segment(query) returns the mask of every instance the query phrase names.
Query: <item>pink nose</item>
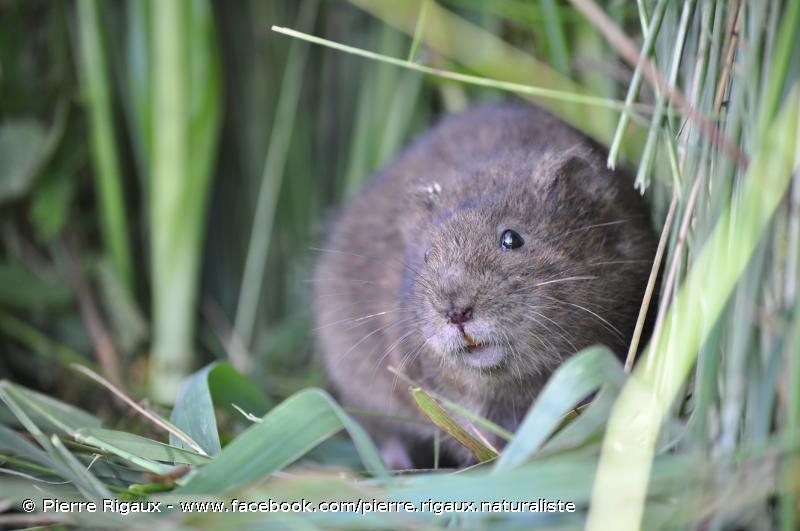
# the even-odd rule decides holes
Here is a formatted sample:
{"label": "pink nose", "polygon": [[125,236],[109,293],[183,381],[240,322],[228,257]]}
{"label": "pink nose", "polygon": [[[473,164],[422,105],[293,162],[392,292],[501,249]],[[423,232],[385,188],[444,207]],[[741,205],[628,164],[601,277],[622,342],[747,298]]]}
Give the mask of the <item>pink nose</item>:
{"label": "pink nose", "polygon": [[457,325],[462,325],[472,319],[473,309],[471,308],[461,309],[452,308],[447,311],[446,316],[450,323]]}

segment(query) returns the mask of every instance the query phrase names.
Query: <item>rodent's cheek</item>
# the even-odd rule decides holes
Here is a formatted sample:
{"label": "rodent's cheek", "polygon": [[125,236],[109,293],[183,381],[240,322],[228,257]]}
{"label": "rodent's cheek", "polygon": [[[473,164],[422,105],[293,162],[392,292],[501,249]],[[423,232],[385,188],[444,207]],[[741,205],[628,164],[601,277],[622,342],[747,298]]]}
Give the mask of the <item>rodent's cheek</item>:
{"label": "rodent's cheek", "polygon": [[425,296],[414,301],[415,313],[417,320],[417,325],[423,333],[425,341],[433,352],[443,355],[449,355],[463,348],[464,339],[458,327],[451,325],[445,318],[443,308],[445,303],[432,294],[426,292]]}
{"label": "rodent's cheek", "polygon": [[455,327],[443,326],[433,323],[431,325],[431,332],[428,336],[428,343],[433,351],[438,354],[444,356],[449,356],[461,349],[463,344],[463,340]]}
{"label": "rodent's cheek", "polygon": [[439,317],[438,313],[431,302],[428,297],[420,297],[410,301],[410,305],[419,323],[429,325]]}
{"label": "rodent's cheek", "polygon": [[482,343],[486,343],[495,342],[499,327],[497,323],[491,318],[486,316],[486,311],[482,312],[483,316],[468,323],[464,327],[466,332],[476,341]]}
{"label": "rodent's cheek", "polygon": [[436,353],[445,356],[452,354],[462,348],[464,340],[458,328],[447,323],[438,313],[434,313],[428,318],[423,318],[420,325],[426,342],[430,349]]}

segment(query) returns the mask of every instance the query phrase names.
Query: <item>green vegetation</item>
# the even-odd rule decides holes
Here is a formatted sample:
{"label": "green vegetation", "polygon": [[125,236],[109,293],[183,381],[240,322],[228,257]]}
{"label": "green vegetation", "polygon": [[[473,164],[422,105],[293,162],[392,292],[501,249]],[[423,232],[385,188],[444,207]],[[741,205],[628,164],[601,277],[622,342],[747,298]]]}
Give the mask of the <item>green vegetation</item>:
{"label": "green vegetation", "polygon": [[[10,0],[0,2],[0,241],[0,498],[17,507],[27,498],[96,501],[108,498],[161,503],[163,514],[65,513],[0,513],[0,526],[58,523],[108,528],[167,525],[194,528],[266,527],[642,529],[798,528],[800,446],[800,61],[800,2],[785,0],[744,1],[644,0],[633,2],[498,0],[240,0],[127,0],[123,2]],[[558,370],[514,435],[420,388],[412,393],[439,428],[456,434],[484,462],[470,470],[390,474],[353,411],[344,411],[324,390],[324,377],[313,356],[308,294],[310,271],[329,213],[439,114],[505,97],[528,97],[609,146],[609,163],[630,165],[650,202],[663,239],[646,307],[658,307],[653,338],[635,338],[626,364],[599,346],[580,353]],[[576,503],[576,513],[340,513],[186,512],[181,501],[254,500],[513,501],[558,500]],[[468,427],[455,425],[452,412],[509,441],[499,455]]]}

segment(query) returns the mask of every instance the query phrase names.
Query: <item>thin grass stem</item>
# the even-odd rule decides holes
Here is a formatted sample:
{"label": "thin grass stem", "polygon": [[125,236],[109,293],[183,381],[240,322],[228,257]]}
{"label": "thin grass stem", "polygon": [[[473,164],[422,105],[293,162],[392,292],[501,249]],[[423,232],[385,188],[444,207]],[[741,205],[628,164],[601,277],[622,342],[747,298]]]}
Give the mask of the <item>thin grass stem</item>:
{"label": "thin grass stem", "polygon": [[[273,26],[272,31],[355,55],[421,72],[430,75],[470,84],[532,96],[544,97],[574,103],[601,107],[621,111],[626,108],[624,102],[617,100],[562,91],[479,77],[421,65],[404,60],[386,56],[355,47],[339,43],[311,35],[288,28]],[[647,105],[632,105],[638,112],[647,112],[653,109]],[[638,123],[646,123],[642,117],[637,116]]]}

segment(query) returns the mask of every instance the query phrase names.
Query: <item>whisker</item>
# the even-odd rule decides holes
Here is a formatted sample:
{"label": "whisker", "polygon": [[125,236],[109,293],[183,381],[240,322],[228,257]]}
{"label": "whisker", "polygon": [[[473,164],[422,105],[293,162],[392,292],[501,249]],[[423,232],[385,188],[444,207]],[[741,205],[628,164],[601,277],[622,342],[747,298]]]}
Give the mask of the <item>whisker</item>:
{"label": "whisker", "polygon": [[392,343],[380,357],[376,362],[370,379],[371,384],[373,382],[378,370],[382,364],[395,348],[400,345],[403,341],[412,335],[416,330],[412,329],[404,334],[397,340]]}
{"label": "whisker", "polygon": [[402,308],[387,310],[352,318],[347,318],[318,326],[311,330],[315,332],[322,329],[339,324],[348,323],[352,324],[361,322],[373,318],[398,312],[409,311],[408,309]]}
{"label": "whisker", "polygon": [[394,263],[402,266],[412,272],[417,276],[421,276],[419,271],[414,268],[404,261],[393,257],[379,256],[379,257],[363,255],[361,254],[348,251],[344,251],[339,249],[330,249],[314,247],[309,247],[309,250],[319,252],[335,253],[353,256],[367,260],[378,261],[384,261],[390,260]]}
{"label": "whisker", "polygon": [[598,278],[597,276],[575,276],[573,277],[563,278],[559,279],[549,280],[537,283],[532,287],[537,287],[545,285],[563,282],[582,280],[594,280]]}
{"label": "whisker", "polygon": [[[428,336],[430,337],[425,338],[419,346],[411,351],[411,352],[402,358],[399,364],[398,369],[402,372],[407,365],[413,362],[416,358],[422,351],[429,341],[433,336]],[[392,384],[392,395],[394,395],[398,379],[397,373],[395,373]],[[445,358],[441,357],[439,358],[442,360]]]}
{"label": "whisker", "polygon": [[[572,349],[573,353],[578,351],[578,350],[573,341],[569,338],[569,334],[565,328],[560,324],[542,313],[537,311],[535,306],[529,304],[525,304],[529,309],[532,312],[544,319],[548,321],[561,330],[561,333],[557,333],[568,345]],[[553,332],[545,325],[543,325],[548,332]],[[540,325],[543,324],[539,322]]]}
{"label": "whisker", "polygon": [[394,322],[378,328],[363,337],[358,341],[336,360],[337,365],[343,361],[345,357],[346,357],[361,344],[368,339],[379,332],[387,330],[391,327],[400,325],[411,320],[413,320],[410,318],[395,322]]}
{"label": "whisker", "polygon": [[324,282],[340,282],[344,283],[365,284],[379,285],[384,283],[378,281],[359,279],[355,279],[336,277],[327,277],[325,278],[319,278],[305,279],[302,281],[307,283]]}
{"label": "whisker", "polygon": [[577,232],[584,231],[592,229],[605,227],[617,225],[626,223],[628,222],[627,218],[622,220],[619,220],[608,222],[594,224],[574,229],[571,229],[561,234],[559,237],[562,237]]}
{"label": "whisker", "polygon": [[557,299],[553,298],[554,297],[544,296],[553,300],[560,303],[571,306],[584,311],[588,313],[598,319],[601,323],[605,324],[608,330],[616,334],[619,339],[624,342],[627,340],[622,332],[603,317],[585,307],[578,304]]}
{"label": "whisker", "polygon": [[555,274],[544,279],[544,282],[551,280],[561,274],[568,274],[576,272],[584,268],[595,267],[599,267],[613,265],[618,265],[642,263],[651,264],[652,260],[611,260],[609,261],[602,261],[585,264],[577,264],[568,268],[562,269]]}

